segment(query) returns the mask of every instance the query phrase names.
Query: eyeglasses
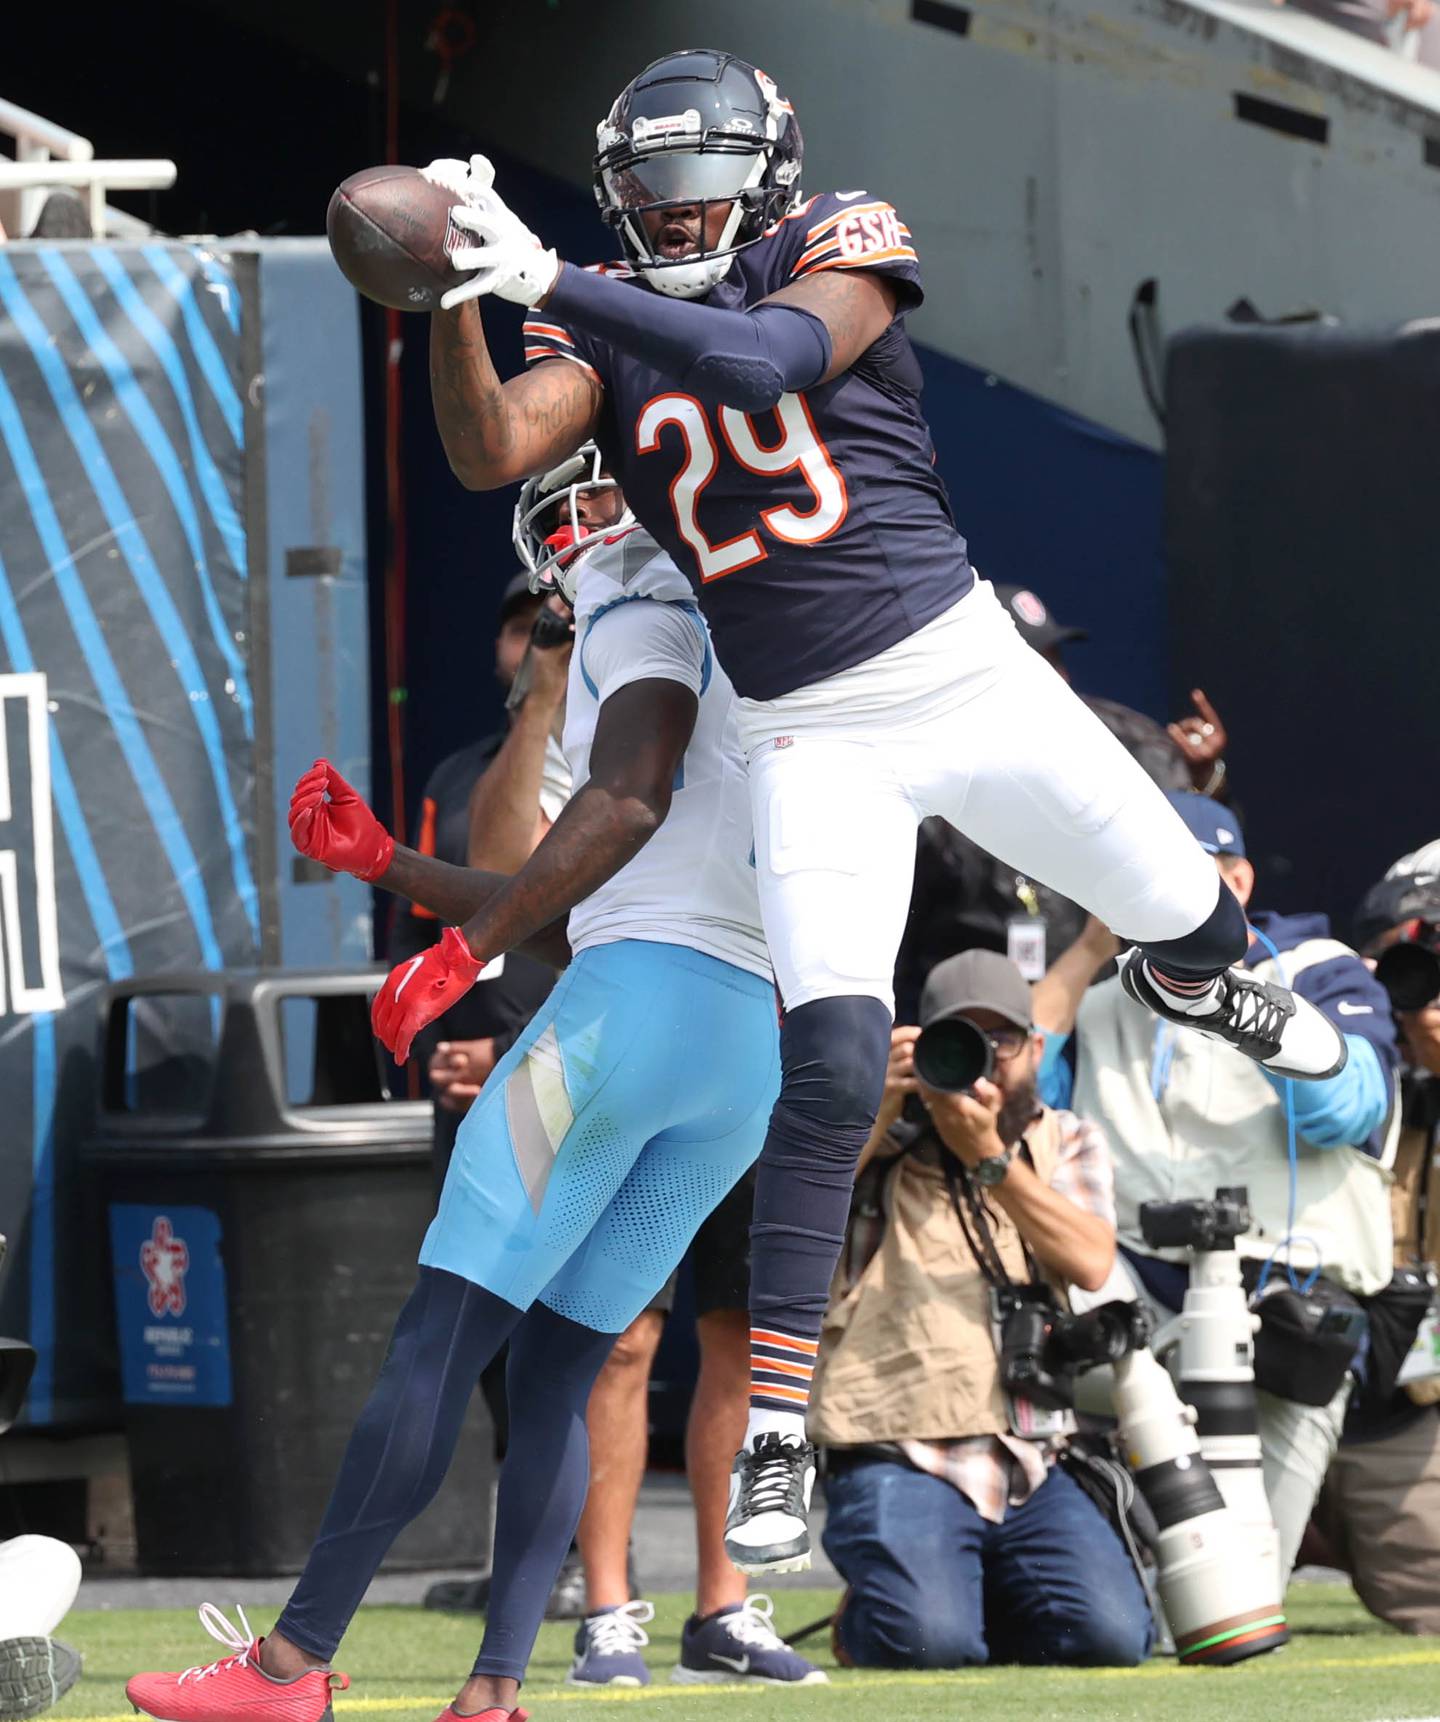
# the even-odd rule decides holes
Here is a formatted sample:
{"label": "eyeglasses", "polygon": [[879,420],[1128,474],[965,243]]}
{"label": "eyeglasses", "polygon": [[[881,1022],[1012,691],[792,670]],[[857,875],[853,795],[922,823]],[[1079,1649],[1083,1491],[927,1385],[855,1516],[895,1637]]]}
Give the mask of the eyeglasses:
{"label": "eyeglasses", "polygon": [[984,1031],[997,1062],[1009,1062],[1019,1055],[1027,1046],[1030,1036],[1026,1031],[1016,1027],[1005,1027]]}

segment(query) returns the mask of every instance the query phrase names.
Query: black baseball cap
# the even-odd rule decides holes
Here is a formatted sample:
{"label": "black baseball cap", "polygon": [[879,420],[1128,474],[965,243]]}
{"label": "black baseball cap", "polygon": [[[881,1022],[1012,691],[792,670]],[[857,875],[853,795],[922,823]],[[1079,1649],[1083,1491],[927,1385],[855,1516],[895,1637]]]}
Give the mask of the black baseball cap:
{"label": "black baseball cap", "polygon": [[1015,963],[997,951],[976,948],[941,961],[931,970],[922,987],[919,1011],[919,1026],[924,1029],[933,1023],[981,1009],[994,1012],[1017,1027],[1029,1032],[1033,1026],[1031,990]]}
{"label": "black baseball cap", "polygon": [[1414,920],[1440,924],[1440,881],[1412,876],[1395,876],[1381,880],[1367,892],[1355,912],[1353,929],[1357,948],[1363,952],[1391,929]]}
{"label": "black baseball cap", "polygon": [[530,590],[528,572],[521,570],[512,575],[503,592],[497,618],[497,626],[502,628],[512,615],[533,601],[538,607],[541,597]]}
{"label": "black baseball cap", "polygon": [[1042,653],[1066,643],[1088,640],[1089,636],[1085,629],[1060,623],[1039,597],[1027,588],[1008,584],[996,584],[993,589],[1000,602],[1007,608],[1028,645]]}

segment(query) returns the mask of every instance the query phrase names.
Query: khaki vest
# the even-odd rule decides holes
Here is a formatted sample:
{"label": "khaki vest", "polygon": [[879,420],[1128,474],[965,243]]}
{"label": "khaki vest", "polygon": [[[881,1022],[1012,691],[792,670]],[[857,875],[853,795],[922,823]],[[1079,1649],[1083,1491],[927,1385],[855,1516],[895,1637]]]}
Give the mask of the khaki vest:
{"label": "khaki vest", "polygon": [[[1408,1125],[1401,1131],[1394,1166],[1394,1182],[1390,1193],[1395,1245],[1394,1259],[1396,1267],[1411,1266],[1418,1261],[1440,1265],[1440,1140],[1432,1146],[1430,1129]],[[1419,1236],[1419,1206],[1422,1187],[1427,1197],[1424,1239]]]}
{"label": "khaki vest", "polygon": [[[1102,1127],[1114,1161],[1119,1237],[1128,1247],[1177,1261],[1189,1260],[1184,1250],[1149,1251],[1141,1236],[1138,1211],[1142,1202],[1210,1197],[1218,1186],[1246,1186],[1255,1227],[1236,1244],[1243,1257],[1267,1258],[1286,1234],[1288,1187],[1286,1108],[1275,1088],[1250,1060],[1232,1048],[1164,1024],[1124,993],[1117,977],[1089,988],[1077,1014],[1078,1056],[1073,1108]],[[1399,1098],[1392,1109],[1381,1162],[1355,1147],[1317,1148],[1297,1138],[1296,1239],[1293,1256],[1297,1269],[1308,1269],[1318,1259],[1326,1274],[1353,1291],[1371,1295],[1390,1281],[1393,1256],[1389,1186],[1399,1126]],[[1349,952],[1335,941],[1316,939],[1285,953],[1282,975],[1269,960],[1254,969],[1257,978],[1284,980],[1305,967]],[[1169,1061],[1157,1098],[1156,1058],[1165,1043],[1168,1039]]]}
{"label": "khaki vest", "polygon": [[[949,1151],[934,1142],[901,1157],[886,1174],[883,1190],[885,1221],[879,1247],[848,1287],[844,1257],[832,1288],[817,1364],[807,1430],[814,1441],[838,1446],[911,1439],[941,1440],[1008,1431],[991,1331],[989,1289],[954,1210],[939,1156]],[[1036,1174],[1049,1185],[1058,1157],[1061,1137],[1056,1113],[1046,1108],[1024,1137]],[[1016,1226],[993,1204],[988,1205],[991,1227],[1006,1274],[1020,1282],[1029,1276]]]}

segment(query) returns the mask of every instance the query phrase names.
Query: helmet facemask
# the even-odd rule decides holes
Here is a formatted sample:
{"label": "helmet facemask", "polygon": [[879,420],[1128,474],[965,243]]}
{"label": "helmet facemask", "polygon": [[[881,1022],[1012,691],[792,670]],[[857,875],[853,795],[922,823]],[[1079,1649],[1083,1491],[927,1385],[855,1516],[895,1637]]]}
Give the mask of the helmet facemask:
{"label": "helmet facemask", "polygon": [[623,504],[615,520],[597,529],[580,520],[579,500],[603,491],[620,492],[619,482],[604,472],[602,455],[593,440],[552,470],[527,480],[521,487],[513,518],[512,539],[521,563],[528,573],[530,591],[543,595],[557,594],[573,607],[579,562],[584,544],[598,533],[626,529],[634,524],[633,516]]}
{"label": "helmet facemask", "polygon": [[[615,229],[632,266],[659,292],[682,298],[699,297],[726,276],[736,254],[759,240],[798,201],[802,143],[793,112],[768,77],[743,63],[724,57],[731,75],[739,75],[745,95],[721,117],[712,108],[707,119],[696,106],[657,117],[631,111],[641,101],[637,91],[648,72],[623,92],[598,130],[594,190],[604,220]],[[699,246],[680,258],[660,256],[646,228],[645,216],[680,210],[699,213]],[[717,234],[710,240],[711,212],[723,207],[726,213]],[[664,102],[658,91],[649,89],[647,105]]]}

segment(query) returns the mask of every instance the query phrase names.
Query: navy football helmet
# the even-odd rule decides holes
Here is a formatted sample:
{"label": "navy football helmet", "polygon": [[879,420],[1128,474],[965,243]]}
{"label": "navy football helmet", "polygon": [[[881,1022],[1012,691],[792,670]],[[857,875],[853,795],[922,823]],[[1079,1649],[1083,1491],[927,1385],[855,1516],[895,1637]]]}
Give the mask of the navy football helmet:
{"label": "navy football helmet", "polygon": [[[655,61],[623,90],[598,128],[594,169],[595,194],[604,220],[616,230],[629,261],[657,291],[687,299],[705,293],[726,275],[736,252],[760,239],[769,227],[799,202],[803,144],[795,113],[766,74],[733,55],[707,50],[686,50]],[[701,250],[670,261],[655,254],[641,218],[648,211],[697,206],[702,216]],[[730,214],[713,248],[704,248],[705,217],[713,204],[731,204]]]}

